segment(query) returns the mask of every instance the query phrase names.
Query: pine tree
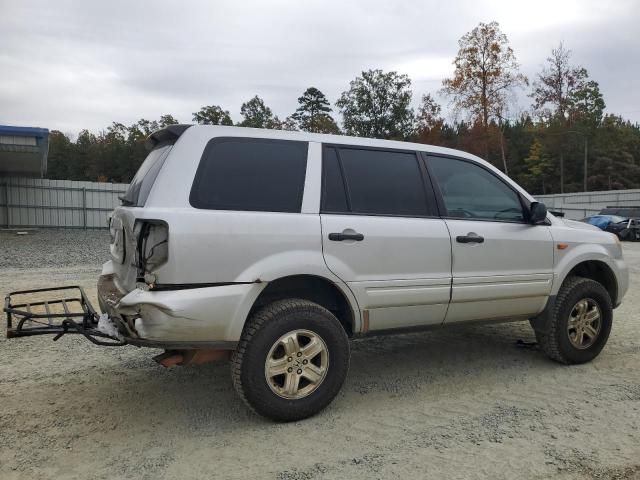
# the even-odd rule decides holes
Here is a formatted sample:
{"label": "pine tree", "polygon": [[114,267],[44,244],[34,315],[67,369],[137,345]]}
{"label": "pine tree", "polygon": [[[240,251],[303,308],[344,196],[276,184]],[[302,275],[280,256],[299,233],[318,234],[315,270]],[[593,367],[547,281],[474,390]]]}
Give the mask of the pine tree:
{"label": "pine tree", "polygon": [[316,133],[326,133],[335,134],[339,133],[339,129],[335,121],[329,114],[332,110],[329,102],[326,97],[321,91],[314,87],[309,87],[298,100],[299,106],[291,118],[297,125],[300,130]]}

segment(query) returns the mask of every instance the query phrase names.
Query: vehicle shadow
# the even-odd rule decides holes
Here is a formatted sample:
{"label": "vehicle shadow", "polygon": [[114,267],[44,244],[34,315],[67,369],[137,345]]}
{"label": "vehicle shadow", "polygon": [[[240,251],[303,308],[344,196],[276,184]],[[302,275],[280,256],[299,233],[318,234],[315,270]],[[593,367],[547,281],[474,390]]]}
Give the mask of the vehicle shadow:
{"label": "vehicle shadow", "polygon": [[[373,399],[360,399],[364,395],[407,395],[428,389],[430,385],[483,377],[497,371],[503,376],[506,369],[518,375],[532,366],[555,368],[533,345],[518,346],[517,341],[535,342],[534,336],[527,322],[486,326],[469,326],[390,336],[365,338],[353,341],[350,372],[338,400],[332,408],[348,409]],[[92,397],[109,399],[108,403],[102,402],[99,414],[104,417],[119,418],[128,425],[147,426],[151,424],[158,427],[199,432],[216,431],[240,423],[258,425],[268,422],[251,413],[237,396],[230,381],[228,362],[164,369],[143,355],[151,353],[143,350],[138,354],[126,357],[122,363],[110,366],[95,384],[78,391],[76,397],[88,394]]]}

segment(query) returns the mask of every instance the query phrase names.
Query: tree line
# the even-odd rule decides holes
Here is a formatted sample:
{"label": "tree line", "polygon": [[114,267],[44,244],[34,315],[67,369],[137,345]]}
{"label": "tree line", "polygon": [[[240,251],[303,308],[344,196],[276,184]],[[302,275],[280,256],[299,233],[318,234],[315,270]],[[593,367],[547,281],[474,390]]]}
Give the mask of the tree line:
{"label": "tree line", "polygon": [[[460,149],[480,156],[504,171],[534,194],[631,188],[640,188],[640,126],[614,114],[604,114],[606,105],[598,84],[584,67],[573,63],[570,50],[561,43],[551,51],[540,71],[531,80],[522,74],[515,54],[497,21],[480,24],[460,39],[452,76],[443,80],[439,95],[447,101],[455,114],[455,121],[446,121],[442,115],[442,107],[432,93],[424,93],[416,111],[411,107],[413,95],[411,79],[405,74],[377,69],[364,71],[353,80],[333,105],[321,91],[314,87],[307,88],[298,99],[298,109],[281,120],[258,94],[241,105],[238,126],[245,127],[291,130],[418,142]],[[179,121],[168,113],[153,121],[142,119],[130,126],[115,122],[97,135],[83,129],[74,142],[59,130],[50,132],[49,171],[50,178],[102,181],[129,182],[146,155],[143,140],[154,131]],[[234,125],[229,111],[216,104],[203,107],[192,115],[191,121],[199,124]],[[518,90],[527,92],[530,103],[524,110],[517,104]]]}

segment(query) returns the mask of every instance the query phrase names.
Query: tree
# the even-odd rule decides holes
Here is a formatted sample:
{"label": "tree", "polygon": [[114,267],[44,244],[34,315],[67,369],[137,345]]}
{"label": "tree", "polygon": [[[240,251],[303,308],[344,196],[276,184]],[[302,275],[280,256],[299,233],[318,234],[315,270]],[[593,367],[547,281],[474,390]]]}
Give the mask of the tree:
{"label": "tree", "polygon": [[587,70],[583,67],[571,65],[570,60],[572,52],[564,47],[562,41],[557,48],[552,49],[551,56],[547,58],[547,64],[537,76],[537,80],[533,84],[533,90],[530,95],[533,100],[532,108],[537,111],[540,117],[548,121],[555,117],[571,124],[580,120],[597,123],[601,121],[605,104],[599,89],[598,83],[590,79]]}
{"label": "tree", "polygon": [[[499,102],[489,109],[488,124],[484,124],[483,108],[468,109],[468,118],[447,122],[442,116],[442,108],[431,94],[422,96],[415,115],[411,108],[411,81],[406,75],[378,70],[365,71],[352,82],[336,104],[343,111],[346,133],[372,137],[411,140],[463,150],[499,163],[510,176],[536,193],[570,192],[622,188],[640,188],[640,125],[614,115],[603,115],[605,104],[597,82],[590,78],[586,69],[571,64],[569,53],[561,44],[550,56],[534,84],[532,101],[543,115],[521,115],[515,120],[504,120],[508,88],[498,91]],[[130,125],[114,122],[98,133],[82,130],[75,140],[58,131],[51,131],[49,139],[48,174],[50,178],[78,180],[129,182],[146,156],[145,139],[155,130],[177,123],[177,119],[168,113],[155,120],[141,119]],[[281,122],[259,96],[242,104],[242,125],[265,128],[298,129],[333,133],[338,131],[326,97],[312,86],[300,96],[298,110]],[[198,123],[232,124],[229,112],[212,104],[193,114]],[[481,37],[488,42],[497,35],[479,33],[483,24],[467,35],[466,44]],[[489,49],[492,56],[499,50],[505,58],[505,44],[499,42]],[[466,70],[481,71],[480,63],[474,63]],[[475,50],[476,57],[482,59],[480,49]],[[474,80],[481,86],[482,74]],[[468,54],[461,48],[460,56]],[[497,97],[486,96],[488,101]],[[519,75],[511,71],[512,78]],[[461,59],[456,66],[464,65]]]}
{"label": "tree", "polygon": [[442,108],[429,93],[425,95],[423,95],[421,103],[418,109],[418,113],[416,116],[416,124],[418,129],[424,129],[426,128],[431,129],[444,123],[441,113]]}
{"label": "tree", "polygon": [[339,133],[339,129],[335,121],[329,114],[332,110],[329,102],[326,97],[321,91],[314,87],[309,87],[298,100],[299,106],[291,118],[297,125],[300,130],[316,133]]}
{"label": "tree", "polygon": [[341,132],[339,127],[335,120],[329,115],[322,115],[315,120],[315,132],[320,133],[339,135]]}
{"label": "tree", "polygon": [[577,72],[575,68],[570,65],[571,51],[566,49],[561,41],[557,48],[552,49],[551,54],[546,60],[547,64],[538,75],[533,84],[533,90],[530,95],[533,100],[532,109],[538,112],[540,116],[549,118],[554,115],[564,120],[569,107],[569,99],[571,92],[577,81]]}
{"label": "tree", "polygon": [[233,122],[228,111],[224,110],[219,106],[214,105],[202,107],[198,112],[193,112],[193,120],[199,124],[208,125],[224,125],[229,126],[233,125]]}
{"label": "tree", "polygon": [[179,124],[178,120],[174,118],[171,114],[166,114],[161,116],[159,121],[158,123],[160,127],[160,128],[164,128],[170,125]]}
{"label": "tree", "polygon": [[152,121],[142,118],[136,124],[132,126],[133,129],[137,129],[144,138],[146,138],[156,131],[160,129],[159,123],[156,121]]}
{"label": "tree", "polygon": [[638,124],[632,124],[618,116],[612,115],[605,115],[595,132],[592,142],[592,173],[588,180],[592,189],[604,189],[608,190],[628,188],[637,188],[640,183],[640,128]]}
{"label": "tree", "polygon": [[435,145],[440,145],[442,140],[441,137],[444,120],[441,115],[441,107],[429,93],[423,96],[416,117],[416,132],[420,142]]}
{"label": "tree", "polygon": [[93,162],[96,152],[97,136],[86,129],[82,129],[79,133],[78,137],[75,143],[75,153],[73,161],[71,164],[72,169],[71,174],[74,179],[87,178],[91,178],[90,173],[90,167]]}
{"label": "tree", "polygon": [[455,67],[453,77],[443,80],[442,92],[451,98],[456,111],[467,111],[472,121],[480,121],[482,127],[487,129],[492,118],[500,119],[507,106],[507,101],[514,88],[529,84],[527,78],[519,72],[519,64],[505,34],[500,31],[499,24],[495,21],[487,24],[481,23],[459,40],[459,50],[453,63]]}
{"label": "tree", "polygon": [[72,164],[74,159],[75,149],[75,145],[68,136],[57,130],[52,130],[49,135],[49,151],[47,161],[47,173],[49,178],[60,179],[74,179]]}
{"label": "tree", "polygon": [[588,73],[586,69],[580,68],[577,75],[578,81],[574,89],[570,92],[569,99],[569,117],[571,123],[581,123],[586,127],[593,127],[601,122],[604,110],[606,106],[602,95],[600,91],[598,82],[589,79]]}
{"label": "tree", "polygon": [[291,116],[288,117],[284,119],[286,120],[280,122],[280,129],[288,131],[298,131],[298,122]]}
{"label": "tree", "polygon": [[[570,65],[571,50],[566,50],[561,42],[557,48],[552,50],[551,56],[547,58],[547,66],[540,72],[530,95],[534,101],[532,106],[548,124],[559,123],[564,130],[553,135],[580,135],[583,142],[583,190],[588,191],[588,146],[590,137],[593,136],[596,127],[602,120],[605,104],[597,82],[590,79],[586,68]],[[560,151],[560,159],[564,160],[564,152]],[[561,177],[564,173],[564,164],[561,168]],[[561,179],[561,191],[564,183]]]}
{"label": "tree", "polygon": [[278,118],[274,116],[271,109],[265,105],[264,101],[257,95],[248,101],[242,104],[241,109],[241,114],[244,119],[243,121],[239,123],[239,126],[255,128],[277,129],[281,129],[282,125]]}
{"label": "tree", "polygon": [[410,104],[412,95],[411,86],[411,81],[407,75],[375,69],[362,72],[361,76],[350,82],[350,89],[344,92],[336,103],[342,114],[344,129],[347,134],[367,137],[389,139],[404,139],[410,136],[413,130],[414,116]]}
{"label": "tree", "polygon": [[542,195],[546,193],[545,182],[550,175],[554,171],[554,166],[550,156],[546,151],[541,142],[536,138],[532,144],[531,144],[528,157],[524,159],[524,161],[528,168],[529,174],[536,180],[541,180]]}

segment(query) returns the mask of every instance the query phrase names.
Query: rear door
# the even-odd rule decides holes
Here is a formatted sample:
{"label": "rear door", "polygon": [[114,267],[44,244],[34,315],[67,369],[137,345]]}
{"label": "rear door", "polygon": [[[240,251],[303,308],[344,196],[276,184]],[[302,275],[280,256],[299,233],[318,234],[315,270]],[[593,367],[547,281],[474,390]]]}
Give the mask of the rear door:
{"label": "rear door", "polygon": [[435,198],[425,169],[416,152],[333,145],[324,145],[323,150],[323,168],[321,214],[323,253],[329,269],[349,285],[362,309],[364,330],[381,330],[441,323],[444,319],[449,301],[451,276],[451,251],[449,234],[444,221],[437,216]]}
{"label": "rear door", "polygon": [[435,184],[442,214],[450,231],[453,257],[452,268],[452,297],[445,322],[522,317],[530,317],[543,309],[551,289],[553,274],[553,241],[547,225],[532,225],[526,221],[526,212],[519,194],[495,173],[476,162],[463,159],[435,156],[429,156],[428,167]]}

